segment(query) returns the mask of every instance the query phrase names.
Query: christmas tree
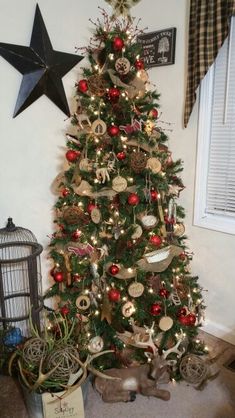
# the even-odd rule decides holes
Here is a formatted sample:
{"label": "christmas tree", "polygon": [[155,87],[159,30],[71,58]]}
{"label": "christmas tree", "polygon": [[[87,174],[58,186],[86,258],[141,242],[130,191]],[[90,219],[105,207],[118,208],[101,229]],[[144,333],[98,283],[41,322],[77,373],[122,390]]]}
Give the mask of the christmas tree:
{"label": "christmas tree", "polygon": [[[191,255],[185,246],[184,209],[176,202],[184,186],[180,177],[182,166],[181,160],[174,161],[168,146],[168,138],[159,110],[159,94],[151,85],[144,63],[138,38],[142,33],[137,22],[128,15],[129,2],[116,2],[115,14],[111,18],[101,9],[102,18],[94,22],[94,34],[85,52],[89,61],[76,85],[77,108],[71,120],[71,129],[67,135],[67,151],[65,156],[69,167],[57,176],[58,199],[55,206],[56,228],[50,243],[50,255],[54,264],[50,273],[54,282],[45,297],[57,297],[56,311],[72,322],[76,321],[75,336],[81,358],[90,354],[112,349],[113,353],[98,358],[96,366],[101,370],[113,367],[131,366],[148,362],[152,352],[162,354],[171,368],[171,377],[177,379],[181,377],[179,369],[181,358],[189,353],[203,353],[203,343],[196,339],[204,311],[202,291],[197,278],[190,274]],[[124,17],[116,17],[120,12]]]}

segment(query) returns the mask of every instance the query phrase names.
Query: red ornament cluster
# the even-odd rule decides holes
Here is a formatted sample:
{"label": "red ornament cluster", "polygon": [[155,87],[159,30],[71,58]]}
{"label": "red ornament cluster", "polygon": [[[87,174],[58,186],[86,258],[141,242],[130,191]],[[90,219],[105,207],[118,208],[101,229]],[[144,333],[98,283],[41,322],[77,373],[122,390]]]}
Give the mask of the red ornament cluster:
{"label": "red ornament cluster", "polygon": [[184,316],[184,315],[178,317],[179,322],[183,325],[187,326],[191,326],[195,325],[196,319],[196,315],[192,313],[190,313]]}
{"label": "red ornament cluster", "polygon": [[62,272],[60,271],[56,271],[55,273],[54,271],[53,277],[55,281],[55,282],[59,283],[63,282],[64,278],[64,276]]}
{"label": "red ornament cluster", "polygon": [[88,89],[88,83],[86,79],[83,79],[79,81],[77,87],[77,88],[80,92],[85,93]]}
{"label": "red ornament cluster", "polygon": [[151,200],[153,201],[156,201],[158,198],[158,191],[157,191],[153,189],[151,190],[150,191]]}
{"label": "red ornament cluster", "polygon": [[70,150],[68,150],[65,155],[67,160],[72,163],[75,162],[76,162],[80,155],[81,154],[80,151]]}
{"label": "red ornament cluster", "polygon": [[119,302],[120,298],[121,298],[121,294],[119,290],[114,288],[111,288],[108,293],[108,297],[111,302]]}
{"label": "red ornament cluster", "polygon": [[131,193],[128,197],[128,203],[129,205],[134,206],[138,204],[139,204],[140,200],[139,196],[135,193]]}
{"label": "red ornament cluster", "polygon": [[122,151],[118,153],[117,154],[116,156],[119,161],[125,160],[126,158],[126,153],[123,151]]}
{"label": "red ornament cluster", "polygon": [[114,264],[112,264],[109,268],[109,272],[111,275],[115,275],[119,273],[119,269],[120,270],[118,266]]}
{"label": "red ornament cluster", "polygon": [[109,100],[114,103],[115,103],[119,100],[120,94],[120,90],[118,88],[114,87],[113,87],[109,89],[108,94]]}
{"label": "red ornament cluster", "polygon": [[156,316],[161,314],[162,310],[161,305],[157,303],[155,303],[151,305],[150,310],[151,315]]}
{"label": "red ornament cluster", "polygon": [[150,243],[155,246],[158,247],[162,244],[162,240],[160,236],[156,235],[151,235],[150,239],[149,240]]}
{"label": "red ornament cluster", "polygon": [[112,137],[113,137],[117,136],[120,132],[119,127],[116,125],[112,125],[108,127],[108,134]]}
{"label": "red ornament cluster", "polygon": [[136,70],[140,70],[144,69],[144,61],[142,59],[138,59],[136,60],[134,65],[135,65]]}
{"label": "red ornament cluster", "polygon": [[121,51],[124,46],[124,43],[123,39],[118,36],[116,36],[115,38],[114,36],[113,43],[113,49],[116,51]]}

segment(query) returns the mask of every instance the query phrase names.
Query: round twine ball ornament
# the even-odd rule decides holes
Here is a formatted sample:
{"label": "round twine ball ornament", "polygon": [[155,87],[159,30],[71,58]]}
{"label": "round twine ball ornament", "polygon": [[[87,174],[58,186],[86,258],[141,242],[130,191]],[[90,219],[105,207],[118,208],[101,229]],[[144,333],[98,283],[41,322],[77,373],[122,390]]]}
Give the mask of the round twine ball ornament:
{"label": "round twine ball ornament", "polygon": [[66,223],[70,225],[72,225],[76,224],[80,221],[83,214],[83,212],[80,208],[75,206],[70,206],[72,207],[65,208],[63,211],[63,217]]}
{"label": "round twine ball ornament", "polygon": [[180,365],[180,373],[183,378],[188,382],[192,384],[198,384],[202,382],[205,378],[208,372],[208,368],[206,364],[199,356],[192,354],[188,354],[182,358]]}
{"label": "round twine ball ornament", "polygon": [[46,367],[47,371],[52,370],[56,366],[58,366],[52,374],[50,378],[53,379],[57,379],[61,382],[67,383],[68,379],[69,379],[70,375],[75,373],[79,370],[80,366],[74,357],[78,358],[78,351],[72,346],[68,345],[64,347],[60,347],[54,350],[47,356],[46,363]]}
{"label": "round twine ball ornament", "polygon": [[133,171],[138,174],[139,173],[141,173],[146,167],[147,162],[147,158],[145,154],[141,151],[136,151],[138,152],[133,152],[130,157],[130,165]]}
{"label": "round twine ball ornament", "polygon": [[42,357],[46,356],[48,350],[48,346],[47,343],[39,338],[31,338],[24,344],[23,351],[22,353],[24,362],[28,364],[37,365],[40,363]]}
{"label": "round twine ball ornament", "polygon": [[106,89],[108,86],[106,81],[102,75],[95,74],[95,75],[90,76],[88,79],[88,84],[89,90],[92,94],[102,97],[100,96],[104,96],[106,92]]}

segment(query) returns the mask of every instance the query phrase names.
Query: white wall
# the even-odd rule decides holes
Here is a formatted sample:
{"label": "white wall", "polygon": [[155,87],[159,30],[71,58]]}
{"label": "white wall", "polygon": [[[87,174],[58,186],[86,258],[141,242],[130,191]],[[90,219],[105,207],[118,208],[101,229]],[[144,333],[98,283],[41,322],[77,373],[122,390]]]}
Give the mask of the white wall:
{"label": "white wall", "polygon": [[[194,252],[193,273],[200,275],[200,284],[209,291],[205,295],[207,306],[207,329],[213,333],[235,343],[235,324],[233,303],[235,291],[234,268],[234,258],[235,238],[231,235],[206,230],[192,225],[196,152],[197,112],[195,107],[188,129],[182,129],[183,108],[185,87],[185,70],[186,62],[187,28],[189,0],[142,0],[133,10],[133,16],[142,17],[142,27],[148,26],[149,31],[173,27],[177,28],[175,65],[154,68],[149,71],[150,78],[161,94],[162,119],[167,122],[171,122],[170,143],[174,158],[183,158],[185,169],[183,175],[186,188],[181,197],[181,203],[186,209],[187,217],[185,222],[190,248]],[[4,226],[8,215],[12,216],[18,225],[31,229],[45,249],[49,242],[48,236],[53,232],[53,214],[52,209],[55,198],[50,189],[51,183],[63,166],[65,145],[64,132],[71,126],[60,110],[45,97],[41,98],[13,120],[13,112],[21,79],[21,75],[4,60],[0,56],[0,189],[1,193],[0,216],[0,227]],[[91,25],[88,18],[96,19],[99,15],[98,6],[110,10],[108,5],[102,0],[38,0],[39,5],[54,49],[73,53],[75,46],[84,46],[88,44]],[[0,41],[16,44],[29,45],[36,3],[31,0],[0,0]],[[79,63],[63,80],[70,105],[73,106],[73,86],[79,75]],[[42,261],[44,286],[47,287],[47,277],[48,265],[45,251]]]}

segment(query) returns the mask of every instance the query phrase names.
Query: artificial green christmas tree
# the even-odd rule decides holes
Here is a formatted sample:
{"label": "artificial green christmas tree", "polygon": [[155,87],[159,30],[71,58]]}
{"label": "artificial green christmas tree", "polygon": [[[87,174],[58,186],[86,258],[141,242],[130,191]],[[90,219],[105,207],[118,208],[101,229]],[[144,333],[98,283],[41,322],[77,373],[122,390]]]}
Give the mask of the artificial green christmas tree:
{"label": "artificial green christmas tree", "polygon": [[[197,278],[190,275],[191,254],[186,250],[183,220],[185,211],[176,201],[184,187],[179,174],[182,170],[181,160],[174,161],[167,144],[168,138],[165,130],[161,128],[159,108],[159,94],[151,86],[141,54],[141,48],[137,41],[141,32],[129,16],[119,19],[115,16],[110,17],[101,9],[103,20],[97,20],[93,37],[85,52],[90,64],[83,69],[83,75],[76,84],[77,107],[72,119],[71,131],[67,135],[67,153],[68,169],[57,177],[58,199],[56,203],[56,230],[51,238],[50,253],[54,263],[51,273],[54,283],[45,297],[57,296],[57,310],[70,321],[76,321],[75,336],[81,358],[87,354],[112,349],[113,353],[99,357],[96,366],[101,370],[113,367],[131,366],[149,361],[151,353],[163,355],[170,368],[172,378],[180,378],[180,359],[188,353],[203,353],[203,345],[195,339],[202,320],[204,309],[202,291]],[[115,2],[117,14],[128,12],[129,2]]]}

